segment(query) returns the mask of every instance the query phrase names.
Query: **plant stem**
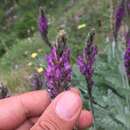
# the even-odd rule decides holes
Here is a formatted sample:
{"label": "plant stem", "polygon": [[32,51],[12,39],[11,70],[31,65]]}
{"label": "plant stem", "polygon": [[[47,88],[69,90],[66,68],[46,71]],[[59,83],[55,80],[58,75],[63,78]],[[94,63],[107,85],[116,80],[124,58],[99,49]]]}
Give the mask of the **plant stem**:
{"label": "plant stem", "polygon": [[51,49],[52,46],[47,36],[48,35],[41,34],[42,36],[43,41],[47,44],[45,45],[48,45]]}
{"label": "plant stem", "polygon": [[[89,99],[89,106],[91,110],[93,115],[93,120],[94,118],[93,122],[93,126],[94,130],[96,130],[95,121],[94,109],[93,104],[92,92],[90,88],[92,88],[92,86],[88,85],[87,86]],[[87,80],[86,79],[86,81],[87,81]]]}

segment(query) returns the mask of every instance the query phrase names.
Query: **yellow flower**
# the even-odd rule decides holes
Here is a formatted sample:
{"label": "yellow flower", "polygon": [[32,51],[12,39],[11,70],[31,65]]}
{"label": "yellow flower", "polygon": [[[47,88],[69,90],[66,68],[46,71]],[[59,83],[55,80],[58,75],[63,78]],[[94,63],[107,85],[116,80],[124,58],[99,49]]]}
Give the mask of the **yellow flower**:
{"label": "yellow flower", "polygon": [[28,66],[32,66],[32,62],[30,62],[29,61]]}
{"label": "yellow flower", "polygon": [[80,29],[87,27],[86,26],[86,24],[81,24],[80,26],[79,24],[77,28]]}
{"label": "yellow flower", "polygon": [[32,59],[33,58],[36,58],[38,54],[34,52],[34,53],[31,54]]}
{"label": "yellow flower", "polygon": [[38,73],[42,73],[43,72],[43,68],[41,67],[36,69]]}

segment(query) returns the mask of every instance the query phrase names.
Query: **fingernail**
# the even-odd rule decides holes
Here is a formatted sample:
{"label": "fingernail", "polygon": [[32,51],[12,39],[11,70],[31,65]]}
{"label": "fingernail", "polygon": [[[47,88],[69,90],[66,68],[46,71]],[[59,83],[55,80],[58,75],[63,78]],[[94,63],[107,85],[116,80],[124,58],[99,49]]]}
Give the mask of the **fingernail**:
{"label": "fingernail", "polygon": [[59,100],[56,105],[56,114],[61,118],[65,120],[71,120],[76,114],[80,112],[82,106],[82,102],[81,101],[80,96],[72,92],[65,92],[64,94]]}

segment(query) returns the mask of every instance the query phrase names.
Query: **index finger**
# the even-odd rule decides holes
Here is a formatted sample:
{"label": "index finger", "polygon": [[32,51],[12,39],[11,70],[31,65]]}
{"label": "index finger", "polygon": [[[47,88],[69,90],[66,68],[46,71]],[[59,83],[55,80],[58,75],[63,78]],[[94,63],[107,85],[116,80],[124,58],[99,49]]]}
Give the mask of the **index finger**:
{"label": "index finger", "polygon": [[51,101],[47,92],[42,90],[43,91],[36,91],[27,93],[17,96],[11,97],[6,99],[0,100],[0,129],[7,130],[14,129],[20,125],[27,119],[31,117],[39,116],[46,108],[49,105],[50,101]]}

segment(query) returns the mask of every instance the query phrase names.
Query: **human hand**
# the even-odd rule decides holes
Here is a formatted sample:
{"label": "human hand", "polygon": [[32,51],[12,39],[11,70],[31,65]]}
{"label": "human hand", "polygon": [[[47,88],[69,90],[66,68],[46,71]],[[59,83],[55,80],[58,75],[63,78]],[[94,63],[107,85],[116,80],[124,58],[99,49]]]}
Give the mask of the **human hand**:
{"label": "human hand", "polygon": [[47,92],[43,90],[26,93],[21,95],[15,96],[1,100],[0,101],[0,130],[72,130],[76,125],[80,129],[86,128],[92,125],[93,120],[91,112],[84,110],[82,110],[82,102],[78,90],[76,89],[71,88],[71,89],[58,95],[55,99],[51,101]]}

